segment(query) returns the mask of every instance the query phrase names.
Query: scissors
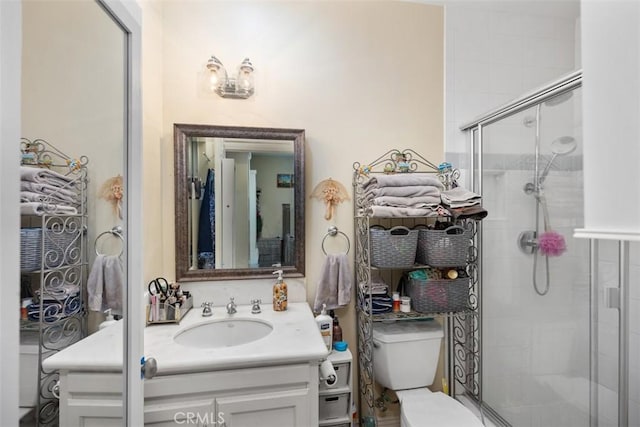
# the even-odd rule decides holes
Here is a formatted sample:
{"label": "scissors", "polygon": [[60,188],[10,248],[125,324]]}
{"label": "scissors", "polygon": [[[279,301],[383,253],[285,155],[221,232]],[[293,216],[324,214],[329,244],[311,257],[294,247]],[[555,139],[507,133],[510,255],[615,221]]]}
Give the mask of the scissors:
{"label": "scissors", "polygon": [[167,280],[161,277],[159,277],[149,282],[148,286],[148,290],[151,295],[155,295],[159,296],[161,301],[166,300],[169,296],[170,286]]}

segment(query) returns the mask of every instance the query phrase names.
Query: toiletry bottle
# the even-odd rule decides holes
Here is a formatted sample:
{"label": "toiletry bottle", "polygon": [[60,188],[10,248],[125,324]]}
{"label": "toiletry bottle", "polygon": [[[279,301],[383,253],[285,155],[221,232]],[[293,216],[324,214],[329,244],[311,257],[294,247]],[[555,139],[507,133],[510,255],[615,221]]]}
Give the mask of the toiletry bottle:
{"label": "toiletry bottle", "polygon": [[333,319],[333,343],[339,342],[343,340],[342,335],[342,329],[339,323],[338,317],[334,314]]}
{"label": "toiletry bottle", "polygon": [[118,322],[116,321],[111,313],[111,309],[108,309],[103,312],[106,314],[106,318],[99,326],[99,330],[101,330],[110,326]]}
{"label": "toiletry bottle", "polygon": [[392,298],[393,302],[392,309],[393,312],[399,312],[400,310],[400,306],[401,302],[400,300],[400,296],[399,292],[393,292],[393,296]]}
{"label": "toiletry bottle", "polygon": [[282,277],[283,272],[281,269],[276,271],[271,274],[278,274],[277,280],[273,287],[273,311],[285,311],[287,308],[287,301],[288,297],[287,292],[287,286]]}
{"label": "toiletry bottle", "polygon": [[315,320],[317,323],[324,342],[330,352],[332,348],[333,323],[331,316],[327,315],[326,310],[326,304],[324,304],[320,315],[316,316]]}

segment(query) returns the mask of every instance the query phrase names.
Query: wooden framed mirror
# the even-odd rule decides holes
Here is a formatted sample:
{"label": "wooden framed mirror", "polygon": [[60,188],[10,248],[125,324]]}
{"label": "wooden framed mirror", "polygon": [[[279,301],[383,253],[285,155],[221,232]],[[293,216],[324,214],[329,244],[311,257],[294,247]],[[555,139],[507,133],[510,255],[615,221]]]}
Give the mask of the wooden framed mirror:
{"label": "wooden framed mirror", "polygon": [[194,281],[272,277],[271,273],[281,268],[288,277],[304,277],[305,267],[304,211],[304,130],[188,124],[174,124],[175,219],[175,260],[177,281]]}

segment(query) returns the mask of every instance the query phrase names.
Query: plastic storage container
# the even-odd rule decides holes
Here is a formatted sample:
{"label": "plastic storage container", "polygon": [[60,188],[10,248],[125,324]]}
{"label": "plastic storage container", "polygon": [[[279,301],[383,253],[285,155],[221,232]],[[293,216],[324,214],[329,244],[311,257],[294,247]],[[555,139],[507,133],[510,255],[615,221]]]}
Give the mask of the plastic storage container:
{"label": "plastic storage container", "polygon": [[343,394],[320,396],[319,407],[319,419],[326,420],[333,418],[337,418],[344,417],[344,415],[349,413],[350,397],[350,393],[341,393]]}

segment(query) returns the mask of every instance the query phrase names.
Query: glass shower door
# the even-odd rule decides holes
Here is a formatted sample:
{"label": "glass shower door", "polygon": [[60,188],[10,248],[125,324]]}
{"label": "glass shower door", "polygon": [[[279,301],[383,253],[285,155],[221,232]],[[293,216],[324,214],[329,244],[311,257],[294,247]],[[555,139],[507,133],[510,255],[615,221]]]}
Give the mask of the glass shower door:
{"label": "glass shower door", "polygon": [[503,421],[514,426],[588,426],[590,414],[589,375],[590,336],[589,245],[587,241],[572,238],[573,229],[581,227],[583,218],[580,89],[566,93],[482,127],[481,179],[483,202],[489,213],[482,226],[482,401]]}

